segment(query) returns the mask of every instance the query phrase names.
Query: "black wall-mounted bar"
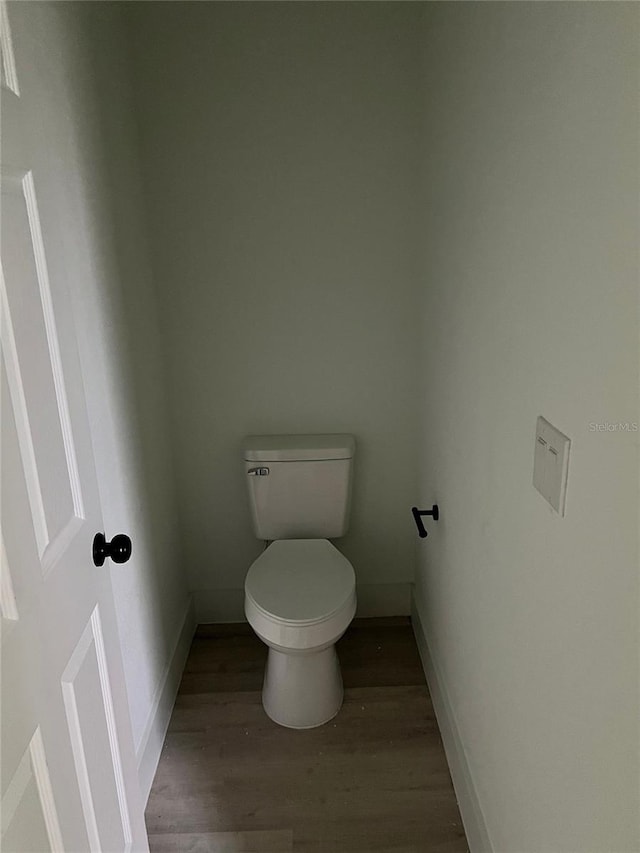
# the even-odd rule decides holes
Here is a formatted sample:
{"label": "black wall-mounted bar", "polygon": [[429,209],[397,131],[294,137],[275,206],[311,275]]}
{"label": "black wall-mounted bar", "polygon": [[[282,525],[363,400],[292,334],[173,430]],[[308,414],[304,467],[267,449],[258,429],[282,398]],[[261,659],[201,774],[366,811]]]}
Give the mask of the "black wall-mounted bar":
{"label": "black wall-mounted bar", "polygon": [[412,512],[418,531],[420,538],[426,538],[428,534],[422,521],[422,516],[431,516],[435,522],[439,520],[439,509],[437,504],[434,504],[431,510],[420,510],[416,507],[412,507]]}

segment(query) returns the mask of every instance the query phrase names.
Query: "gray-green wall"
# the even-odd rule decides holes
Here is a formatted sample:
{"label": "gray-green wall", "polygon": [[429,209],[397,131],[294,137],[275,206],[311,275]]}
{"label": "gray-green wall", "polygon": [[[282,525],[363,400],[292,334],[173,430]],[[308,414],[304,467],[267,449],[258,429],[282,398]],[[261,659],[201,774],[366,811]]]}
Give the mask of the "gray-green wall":
{"label": "gray-green wall", "polygon": [[159,3],[141,4],[130,11],[138,116],[158,295],[164,333],[186,570],[201,621],[242,618],[244,575],[261,548],[251,528],[240,447],[248,433],[353,432],[357,439],[352,527],[340,546],[356,567],[362,612],[408,612],[408,585],[414,574],[414,538],[410,510],[417,488],[418,346],[417,240],[418,8],[411,5]]}
{"label": "gray-green wall", "polygon": [[[639,743],[638,432],[597,430],[604,422],[640,424],[638,293],[638,7],[617,3],[430,3],[424,21],[424,172],[422,376],[421,485],[423,502],[439,501],[443,518],[421,552],[415,590],[420,619],[440,681],[439,696],[448,712],[442,726],[458,745],[459,781],[476,788],[465,804],[468,818],[479,805],[493,850],[503,853],[629,853],[640,849]],[[559,517],[532,486],[536,416],[543,415],[572,439],[565,518]]]}

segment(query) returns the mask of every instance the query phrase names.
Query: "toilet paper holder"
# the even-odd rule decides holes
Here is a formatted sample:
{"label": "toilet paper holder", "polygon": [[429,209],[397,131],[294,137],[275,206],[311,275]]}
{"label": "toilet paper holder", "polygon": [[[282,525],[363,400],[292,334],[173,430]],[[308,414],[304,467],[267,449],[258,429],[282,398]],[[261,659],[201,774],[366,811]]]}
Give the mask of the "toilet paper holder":
{"label": "toilet paper holder", "polygon": [[412,507],[412,513],[418,530],[419,538],[426,538],[428,534],[422,521],[422,516],[431,516],[435,522],[439,520],[439,508],[437,504],[434,504],[430,510],[420,510],[416,507]]}

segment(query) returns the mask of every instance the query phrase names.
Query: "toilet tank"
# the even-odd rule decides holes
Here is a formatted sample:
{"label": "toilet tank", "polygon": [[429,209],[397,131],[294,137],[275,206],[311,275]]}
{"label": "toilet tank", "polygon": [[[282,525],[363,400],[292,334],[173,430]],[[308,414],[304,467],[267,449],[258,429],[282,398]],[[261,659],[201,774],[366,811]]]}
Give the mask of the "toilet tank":
{"label": "toilet tank", "polygon": [[344,434],[325,434],[321,435],[284,435],[248,436],[243,442],[245,474],[248,488],[254,530],[257,538],[265,540],[317,538],[339,538],[348,530],[351,496],[351,478],[355,444],[354,436]]}

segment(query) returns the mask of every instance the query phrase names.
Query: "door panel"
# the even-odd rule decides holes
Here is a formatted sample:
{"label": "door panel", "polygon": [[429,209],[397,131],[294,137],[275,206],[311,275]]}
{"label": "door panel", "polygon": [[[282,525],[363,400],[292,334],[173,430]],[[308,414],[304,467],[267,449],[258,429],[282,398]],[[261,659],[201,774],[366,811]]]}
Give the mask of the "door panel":
{"label": "door panel", "polygon": [[[2,692],[1,747],[2,850],[126,853],[130,850],[148,851],[132,741],[109,574],[109,561],[99,570],[91,561],[93,535],[103,528],[73,311],[74,286],[87,272],[81,261],[86,249],[85,225],[74,217],[85,190],[76,178],[67,142],[72,106],[67,101],[60,28],[55,4],[18,4],[0,5],[2,61],[1,263],[0,270],[1,347],[2,577],[0,586],[2,623]],[[11,38],[9,24],[20,37]]]}
{"label": "door panel", "polygon": [[[25,175],[3,174],[2,186],[3,242],[11,248],[3,253],[2,305],[10,357],[4,356],[11,368],[9,375],[12,403],[21,424],[19,435],[24,442],[23,457],[38,548],[44,573],[51,568],[84,519],[82,498],[55,317],[33,175],[28,171]],[[20,360],[16,347],[16,340],[28,341],[28,353]]]}
{"label": "door panel", "polygon": [[3,850],[9,853],[42,853],[46,851],[63,851],[63,845],[61,832],[50,780],[41,732],[37,728],[23,756],[2,800],[2,826]]}
{"label": "door panel", "polygon": [[[89,829],[90,850],[129,850],[131,846],[131,832],[120,759],[116,727],[99,611],[97,606],[62,676],[64,700],[86,825]],[[95,696],[101,696],[102,706],[96,707]],[[109,762],[105,764],[105,756],[109,756]]]}

